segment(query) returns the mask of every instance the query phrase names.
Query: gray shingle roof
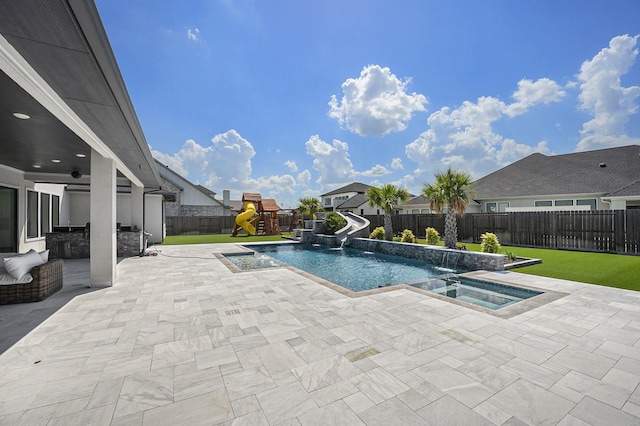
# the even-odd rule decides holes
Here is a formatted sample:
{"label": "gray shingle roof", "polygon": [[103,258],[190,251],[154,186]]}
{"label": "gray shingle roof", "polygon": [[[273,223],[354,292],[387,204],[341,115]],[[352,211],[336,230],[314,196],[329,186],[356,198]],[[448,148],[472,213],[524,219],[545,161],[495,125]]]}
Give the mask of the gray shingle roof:
{"label": "gray shingle roof", "polygon": [[350,192],[362,193],[366,193],[370,186],[359,182],[354,182],[352,183],[324,194],[321,194],[321,197]]}
{"label": "gray shingle roof", "polygon": [[338,206],[337,207],[337,208],[342,209],[351,209],[360,207],[362,205],[367,202],[367,199],[365,194],[360,194],[360,193],[350,198],[343,203]]}
{"label": "gray shingle roof", "polygon": [[419,196],[415,197],[408,200],[404,205],[425,205],[423,204],[429,205],[429,198],[423,195]]}
{"label": "gray shingle roof", "polygon": [[[536,153],[492,173],[476,181],[473,188],[477,195],[476,199],[482,200],[521,196],[613,193],[621,190],[640,180],[640,145],[627,146],[552,156],[547,156]],[[632,186],[629,190],[640,189]]]}

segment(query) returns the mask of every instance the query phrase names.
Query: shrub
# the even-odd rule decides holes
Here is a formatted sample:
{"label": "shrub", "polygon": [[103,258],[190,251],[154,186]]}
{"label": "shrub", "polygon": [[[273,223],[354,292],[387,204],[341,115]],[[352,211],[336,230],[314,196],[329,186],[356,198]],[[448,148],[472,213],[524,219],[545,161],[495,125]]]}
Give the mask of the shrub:
{"label": "shrub", "polygon": [[394,236],[392,240],[394,242],[399,242],[401,241],[401,237],[397,236]]}
{"label": "shrub", "polygon": [[507,257],[508,261],[513,262],[517,260],[517,255],[513,252],[509,251],[505,251],[505,253]]}
{"label": "shrub", "polygon": [[481,235],[482,241],[480,249],[481,252],[490,253],[498,253],[500,246],[497,236],[495,234],[487,232]]}
{"label": "shrub", "polygon": [[416,239],[412,231],[408,229],[405,229],[402,233],[400,239],[401,242],[409,243],[413,243],[417,240]]}
{"label": "shrub", "polygon": [[435,228],[429,227],[427,228],[426,229],[426,244],[431,245],[438,245],[439,243],[440,237],[438,232]]}
{"label": "shrub", "polygon": [[347,222],[342,216],[335,212],[328,212],[325,217],[324,222],[325,228],[326,226],[328,234],[335,234],[335,232],[341,229],[346,226]]}
{"label": "shrub", "polygon": [[467,249],[467,248],[466,244],[462,243],[457,243],[456,247],[457,247],[458,250],[462,250],[466,251]]}
{"label": "shrub", "polygon": [[372,239],[384,240],[384,233],[385,235],[384,227],[377,227],[371,233],[369,238]]}

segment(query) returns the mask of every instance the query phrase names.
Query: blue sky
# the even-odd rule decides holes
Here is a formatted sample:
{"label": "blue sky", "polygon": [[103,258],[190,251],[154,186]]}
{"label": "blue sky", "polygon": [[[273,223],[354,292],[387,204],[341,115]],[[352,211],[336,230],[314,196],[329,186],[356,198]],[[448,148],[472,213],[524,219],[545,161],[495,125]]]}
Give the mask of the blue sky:
{"label": "blue sky", "polygon": [[547,155],[640,143],[640,63],[640,1],[436,1],[421,0],[377,1],[324,0],[320,1],[284,0],[273,1],[231,0],[150,1],[96,0],[97,5],[148,142],[155,157],[194,182],[204,185],[221,195],[223,189],[232,189],[232,198],[239,199],[242,192],[261,192],[264,197],[274,197],[282,207],[295,207],[300,196],[316,196],[354,181],[375,185],[395,183],[418,195],[424,182],[432,182],[434,172],[452,166],[478,178],[537,151]]}

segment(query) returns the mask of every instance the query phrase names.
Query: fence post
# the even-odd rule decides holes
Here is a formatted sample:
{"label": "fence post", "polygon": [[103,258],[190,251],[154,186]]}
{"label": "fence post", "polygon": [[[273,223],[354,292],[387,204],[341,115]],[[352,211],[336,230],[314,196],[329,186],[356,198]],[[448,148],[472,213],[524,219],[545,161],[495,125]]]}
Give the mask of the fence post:
{"label": "fence post", "polygon": [[616,253],[625,253],[625,228],[626,210],[614,210],[614,230],[615,247]]}

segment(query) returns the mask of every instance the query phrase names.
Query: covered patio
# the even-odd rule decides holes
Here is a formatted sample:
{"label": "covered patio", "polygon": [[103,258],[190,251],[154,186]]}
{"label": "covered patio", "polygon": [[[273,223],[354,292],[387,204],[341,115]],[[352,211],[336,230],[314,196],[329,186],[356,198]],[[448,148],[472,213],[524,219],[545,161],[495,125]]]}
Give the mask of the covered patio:
{"label": "covered patio", "polygon": [[114,425],[203,424],[309,425],[470,424],[476,425],[549,424],[635,425],[640,423],[640,293],[508,272],[500,273],[500,280],[568,293],[564,297],[506,320],[412,291],[395,290],[364,297],[348,297],[284,267],[233,274],[213,253],[239,250],[233,245],[162,246],[160,256],[124,259],[119,265],[116,285],[76,296],[0,356],[0,424],[110,424]]}

